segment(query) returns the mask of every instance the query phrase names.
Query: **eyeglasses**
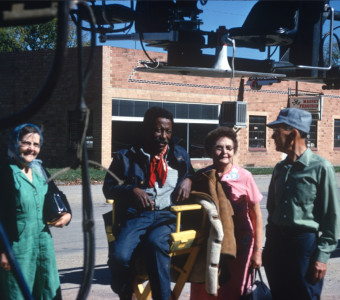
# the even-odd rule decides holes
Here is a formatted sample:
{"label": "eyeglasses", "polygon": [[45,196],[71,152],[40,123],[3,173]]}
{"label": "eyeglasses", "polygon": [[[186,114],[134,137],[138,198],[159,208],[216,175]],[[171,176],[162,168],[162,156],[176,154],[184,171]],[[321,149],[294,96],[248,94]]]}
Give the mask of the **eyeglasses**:
{"label": "eyeglasses", "polygon": [[33,143],[28,141],[22,140],[20,141],[18,142],[20,142],[20,146],[22,146],[24,148],[32,147],[36,148],[40,148],[40,144],[38,143]]}
{"label": "eyeglasses", "polygon": [[280,128],[271,128],[273,129],[273,133],[276,134],[276,133],[280,133]]}
{"label": "eyeglasses", "polygon": [[161,133],[165,132],[167,135],[171,135],[173,132],[173,131],[169,129],[159,128],[154,128],[154,132],[157,133],[161,134]]}
{"label": "eyeglasses", "polygon": [[227,151],[231,151],[235,148],[233,146],[229,145],[224,146],[222,145],[215,145],[215,149],[218,151],[223,151],[224,147]]}
{"label": "eyeglasses", "polygon": [[274,127],[276,128],[272,128],[274,133],[277,134],[275,133],[279,133],[282,131],[280,130],[288,131],[292,131],[292,129],[291,128],[283,127]]}

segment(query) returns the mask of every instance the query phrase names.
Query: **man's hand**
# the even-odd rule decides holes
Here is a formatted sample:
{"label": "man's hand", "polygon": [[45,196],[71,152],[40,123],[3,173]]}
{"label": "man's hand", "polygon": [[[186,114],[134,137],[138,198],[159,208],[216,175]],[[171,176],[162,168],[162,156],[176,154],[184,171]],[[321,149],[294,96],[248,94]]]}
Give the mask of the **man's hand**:
{"label": "man's hand", "polygon": [[136,203],[139,208],[145,209],[154,210],[154,202],[150,200],[150,199],[147,193],[141,189],[136,187],[136,188],[133,189],[133,192]]}
{"label": "man's hand", "polygon": [[6,255],[5,253],[1,253],[1,266],[4,270],[8,271],[12,268],[11,267],[8,260]]}
{"label": "man's hand", "polygon": [[310,266],[310,267],[308,279],[309,279],[310,283],[315,284],[321,280],[325,276],[327,268],[327,265],[328,264],[317,261]]}
{"label": "man's hand", "polygon": [[187,178],[185,179],[184,179],[179,189],[177,197],[175,200],[176,202],[183,201],[189,198],[190,195],[192,182],[191,179]]}

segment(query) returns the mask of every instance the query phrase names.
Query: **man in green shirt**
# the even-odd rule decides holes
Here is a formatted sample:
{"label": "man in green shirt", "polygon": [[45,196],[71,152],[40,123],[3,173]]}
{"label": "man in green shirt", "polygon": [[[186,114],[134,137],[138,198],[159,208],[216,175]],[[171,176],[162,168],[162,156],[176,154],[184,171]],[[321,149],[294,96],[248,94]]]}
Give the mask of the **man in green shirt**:
{"label": "man in green shirt", "polygon": [[268,221],[266,232],[266,241],[263,256],[263,262],[272,294],[274,299],[297,300],[320,299],[323,282],[327,267],[327,262],[332,251],[336,249],[339,235],[340,213],[338,190],[334,169],[330,162],[312,152],[306,145],[306,137],[309,132],[312,119],[310,112],[293,108],[286,108],[281,110],[276,120],[266,125],[274,130],[272,137],[275,142],[276,150],[287,154],[286,158],[275,166],[269,188],[267,201]]}

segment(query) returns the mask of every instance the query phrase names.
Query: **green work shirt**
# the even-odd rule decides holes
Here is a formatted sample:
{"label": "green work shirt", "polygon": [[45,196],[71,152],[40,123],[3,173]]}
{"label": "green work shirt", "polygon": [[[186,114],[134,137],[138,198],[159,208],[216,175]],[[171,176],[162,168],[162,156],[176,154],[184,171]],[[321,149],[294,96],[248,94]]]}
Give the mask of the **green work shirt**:
{"label": "green work shirt", "polygon": [[315,154],[308,148],[292,165],[287,159],[280,162],[275,166],[269,188],[267,203],[268,215],[268,223],[271,222],[278,226],[293,228],[301,228],[314,230],[319,233],[316,257],[317,261],[326,263],[330,256],[331,252],[336,249],[339,234],[340,218],[339,196],[336,178],[333,166],[325,159]]}
{"label": "green work shirt", "polygon": [[[6,178],[0,183],[3,194],[0,202],[4,204],[7,209],[0,214],[4,222],[4,226],[7,232],[15,256],[29,289],[36,300],[60,299],[60,284],[54,249],[53,241],[48,226],[43,223],[42,213],[45,196],[48,186],[45,182],[45,179],[41,177],[33,171],[33,179],[32,183],[15,163],[6,168],[6,175],[11,177],[7,185]],[[6,271],[0,267],[0,299],[9,300],[15,299],[19,300],[23,299],[21,291],[12,272]]]}

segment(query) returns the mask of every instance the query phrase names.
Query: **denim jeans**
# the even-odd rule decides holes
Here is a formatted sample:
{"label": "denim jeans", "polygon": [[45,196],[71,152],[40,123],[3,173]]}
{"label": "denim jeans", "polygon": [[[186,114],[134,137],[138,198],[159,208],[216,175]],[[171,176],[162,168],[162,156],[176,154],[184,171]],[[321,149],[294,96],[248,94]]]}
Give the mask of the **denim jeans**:
{"label": "denim jeans", "polygon": [[315,254],[317,238],[317,234],[312,232],[302,232],[294,234],[285,234],[277,228],[267,228],[267,237],[263,254],[263,263],[272,294],[274,300],[288,299],[291,300],[319,300],[321,295],[323,280],[313,285],[308,280],[308,270],[311,263],[314,263],[313,255]]}
{"label": "denim jeans", "polygon": [[114,292],[120,295],[127,289],[130,289],[133,278],[134,257],[141,254],[146,264],[151,287],[153,300],[169,300],[171,291],[170,284],[170,259],[169,255],[170,235],[175,229],[176,216],[171,212],[167,210],[160,211],[145,211],[140,213],[132,212],[128,219],[120,231],[109,254],[109,265],[112,276],[112,282],[111,286]]}

